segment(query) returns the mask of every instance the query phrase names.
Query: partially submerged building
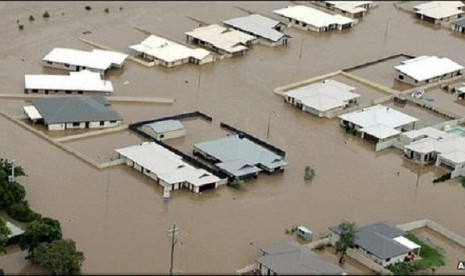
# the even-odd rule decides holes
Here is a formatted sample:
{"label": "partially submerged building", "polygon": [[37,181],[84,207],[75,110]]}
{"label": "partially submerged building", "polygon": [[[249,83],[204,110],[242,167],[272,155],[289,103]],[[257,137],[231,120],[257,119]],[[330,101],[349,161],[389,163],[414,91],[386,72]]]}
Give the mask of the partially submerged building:
{"label": "partially submerged building", "polygon": [[334,80],[325,80],[320,82],[315,83],[287,91],[284,94],[285,101],[307,112],[320,117],[326,116],[327,113],[332,111],[341,110],[350,104],[356,103],[356,100],[360,95],[353,92],[356,88]]}
{"label": "partially submerged building", "polygon": [[453,30],[458,32],[465,33],[465,19],[464,19],[456,21],[452,24],[452,28]]}
{"label": "partially submerged building", "polygon": [[153,61],[157,64],[167,67],[171,67],[183,64],[188,62],[201,65],[202,64],[214,61],[214,56],[209,51],[200,48],[192,49],[185,46],[155,35],[150,35],[140,43],[129,47],[134,50],[145,59]]}
{"label": "partially submerged building", "polygon": [[[356,236],[354,248],[349,248],[365,257],[365,258],[385,267],[389,265],[413,260],[415,255],[419,255],[421,247],[417,244],[404,237],[407,233],[396,226],[388,222],[378,222],[359,228]],[[329,228],[331,232],[330,242],[334,245],[339,238],[341,233],[339,226],[334,226]]]}
{"label": "partially submerged building", "polygon": [[202,46],[212,50],[214,52],[221,55],[232,56],[243,55],[249,48],[252,44],[258,42],[258,39],[254,36],[229,28],[215,24],[199,27],[190,32],[186,32],[186,40],[193,44]]}
{"label": "partially submerged building", "polygon": [[463,74],[463,66],[447,58],[439,58],[435,56],[422,56],[407,60],[401,62],[401,65],[394,66],[396,73],[396,79],[403,82],[416,86],[424,85],[430,83],[436,82],[458,76]]}
{"label": "partially submerged building", "polygon": [[255,258],[256,265],[261,274],[259,275],[322,275],[326,274],[333,275],[345,275],[344,270],[337,265],[324,260],[307,247],[291,240],[292,241],[283,241],[279,242],[259,248],[263,255],[259,257]]}
{"label": "partially submerged building", "polygon": [[74,97],[59,97],[32,99],[31,102],[32,105],[24,106],[23,109],[28,118],[34,122],[42,123],[46,125],[49,130],[81,129],[86,128],[104,128],[117,126],[123,120],[118,112],[108,109],[105,98],[101,97],[89,97],[78,96]]}
{"label": "partially submerged building", "polygon": [[21,237],[24,233],[25,231],[18,226],[8,221],[5,222],[5,223],[10,232],[7,236],[7,240],[6,244],[7,246],[19,243]]}
{"label": "partially submerged building", "polygon": [[392,108],[380,105],[376,105],[371,107],[366,108],[338,116],[340,119],[341,126],[355,131],[361,134],[361,137],[368,140],[373,141],[377,144],[388,144],[393,142],[394,138],[398,137],[401,132],[414,129],[415,123],[418,119],[403,113]]}
{"label": "partially submerged building", "polygon": [[399,140],[405,144],[404,149],[404,156],[408,159],[420,164],[434,164],[437,166],[443,166],[451,170],[451,178],[453,178],[461,175],[465,176],[465,137],[455,134],[446,132],[429,127],[418,130],[403,133]]}
{"label": "partially submerged building", "polygon": [[321,11],[315,8],[310,7],[301,5],[297,5],[273,11],[275,13],[287,19],[291,25],[304,30],[309,30],[317,32],[323,32],[338,29],[336,30],[341,30],[351,28],[355,24],[355,20],[348,17],[343,16],[339,14],[332,14]]}
{"label": "partially submerged building", "polygon": [[435,24],[439,24],[461,18],[465,12],[464,13],[463,9],[465,5],[462,1],[432,1],[413,6],[416,16],[420,19]]}
{"label": "partially submerged building", "polygon": [[113,51],[94,49],[91,52],[66,48],[55,48],[42,59],[44,66],[49,67],[74,71],[78,71],[87,69],[104,75],[107,70],[111,68],[121,68],[124,64],[125,60],[128,55]]}
{"label": "partially submerged building", "polygon": [[184,125],[178,120],[169,119],[169,120],[158,121],[152,123],[146,124],[141,127],[143,131],[151,136],[157,140],[161,141],[176,138],[185,136],[186,133]]}
{"label": "partially submerged building", "polygon": [[244,137],[237,135],[228,135],[230,136],[199,143],[193,145],[193,152],[194,156],[200,156],[213,163],[222,171],[227,174],[230,178],[245,179],[257,178],[259,172],[263,170],[269,173],[281,172],[287,164],[282,157]]}
{"label": "partially submerged building", "polygon": [[339,13],[345,16],[348,16],[352,18],[359,18],[364,16],[369,9],[374,6],[374,1],[312,1],[312,3],[328,8],[328,9]]}
{"label": "partially submerged building", "polygon": [[270,46],[286,45],[291,37],[288,35],[281,32],[281,29],[283,24],[280,22],[258,14],[252,14],[247,16],[231,19],[223,21],[223,24],[234,29],[248,34],[258,38],[260,43]]}
{"label": "partially submerged building", "polygon": [[42,93],[46,94],[53,93],[64,93],[68,94],[75,93],[80,94],[92,92],[93,93],[104,93],[108,94],[113,92],[113,87],[111,81],[105,80],[102,79],[100,73],[92,72],[86,69],[78,72],[72,72],[68,75],[47,75],[43,74],[25,75],[25,84],[24,93]]}
{"label": "partially submerged building", "polygon": [[137,145],[115,150],[126,160],[127,165],[145,174],[154,180],[168,191],[186,188],[196,193],[209,189],[216,188],[221,185],[226,183],[225,181],[205,170],[197,168],[186,162],[178,155],[158,144],[154,142],[147,142]]}

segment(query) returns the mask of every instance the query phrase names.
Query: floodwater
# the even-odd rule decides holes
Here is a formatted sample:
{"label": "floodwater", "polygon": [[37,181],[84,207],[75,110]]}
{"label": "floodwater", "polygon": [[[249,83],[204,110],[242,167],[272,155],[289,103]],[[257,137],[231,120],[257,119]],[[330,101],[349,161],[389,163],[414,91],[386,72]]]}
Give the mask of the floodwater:
{"label": "floodwater", "polygon": [[[284,239],[284,229],[294,225],[304,225],[317,233],[327,233],[329,227],[346,220],[362,225],[382,220],[398,223],[429,218],[465,236],[465,221],[457,216],[464,211],[465,191],[456,181],[432,185],[432,180],[443,173],[440,168],[420,168],[402,159],[402,152],[392,149],[376,153],[372,144],[345,133],[336,120],[317,118],[283,103],[283,98],[272,93],[275,87],[400,53],[444,56],[464,65],[463,46],[464,38],[453,34],[449,30],[428,27],[409,14],[396,9],[392,2],[380,2],[354,29],[320,34],[288,28],[284,31],[294,37],[288,47],[276,48],[256,45],[246,56],[222,60],[202,66],[189,65],[168,69],[159,67],[147,68],[128,61],[123,69],[110,72],[109,79],[114,83],[115,95],[169,97],[177,99],[173,105],[130,104],[113,104],[112,108],[121,112],[127,123],[180,113],[199,110],[213,117],[215,123],[223,121],[265,140],[270,112],[275,111],[281,115],[271,118],[269,142],[287,151],[286,160],[289,164],[283,174],[272,176],[262,175],[241,192],[226,187],[198,194],[183,190],[174,192],[169,203],[162,203],[162,190],[147,177],[123,165],[100,171],[0,116],[0,156],[13,159],[25,169],[29,176],[19,179],[27,190],[27,199],[34,210],[61,221],[64,237],[73,239],[86,256],[82,269],[84,273],[168,273],[170,250],[168,231],[174,223],[180,228],[175,254],[175,273],[230,273],[251,263],[258,254],[258,247]],[[130,26],[137,26],[174,40],[183,41],[185,32],[198,26],[189,16],[213,23],[246,14],[233,6],[241,6],[277,19],[271,11],[287,6],[290,2],[91,2],[0,2],[0,23],[2,27],[0,50],[0,71],[1,93],[23,93],[24,75],[44,72],[39,60],[55,46],[92,49],[76,37],[83,37],[128,53],[127,46],[139,42],[144,36]],[[92,140],[69,142],[73,147],[82,148],[91,143],[85,152],[101,154],[100,146],[106,154],[109,145],[131,142],[116,134]],[[29,264],[14,254],[0,257],[0,267],[5,267],[5,273],[26,273]],[[14,115],[20,115],[23,101],[0,100],[0,108]],[[310,165],[317,171],[312,183],[304,183],[303,174],[305,165]],[[18,30],[16,19],[26,26],[22,32]],[[37,19],[33,22],[26,21],[31,13]],[[43,20],[42,13],[47,10],[51,16]],[[85,11],[85,5],[92,5],[92,11]],[[111,8],[108,14],[103,12],[105,7]]]}

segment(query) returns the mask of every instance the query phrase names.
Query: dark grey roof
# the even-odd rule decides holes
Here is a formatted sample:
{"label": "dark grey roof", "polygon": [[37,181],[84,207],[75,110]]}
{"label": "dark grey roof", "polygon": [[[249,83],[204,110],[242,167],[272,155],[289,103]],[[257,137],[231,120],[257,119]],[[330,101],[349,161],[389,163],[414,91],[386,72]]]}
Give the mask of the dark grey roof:
{"label": "dark grey roof", "polygon": [[115,111],[109,110],[106,106],[106,100],[102,97],[91,97],[77,96],[75,97],[61,97],[33,99],[31,102],[42,116],[46,124],[80,122],[103,121],[114,120],[121,121],[122,117]]}
{"label": "dark grey roof", "polygon": [[266,251],[270,253],[255,259],[255,261],[267,267],[274,272],[278,274],[341,274],[345,272],[335,264],[323,260],[308,248],[298,244],[294,241],[285,241],[262,248],[261,251]]}
{"label": "dark grey roof", "polygon": [[155,132],[160,133],[184,129],[184,125],[178,120],[174,120],[170,119],[168,120],[160,121],[148,124],[146,125],[151,128],[155,131]]}
{"label": "dark grey roof", "polygon": [[231,160],[223,162],[216,164],[218,167],[228,172],[234,176],[238,177],[250,174],[257,173],[261,171],[261,169],[253,165],[246,163],[244,160],[240,159],[234,159],[236,160]]}
{"label": "dark grey roof", "polygon": [[[359,228],[355,242],[356,245],[370,252],[381,259],[386,259],[401,255],[411,251],[409,248],[394,240],[395,237],[403,236],[407,233],[389,222],[378,222]],[[333,232],[339,235],[341,232],[338,225],[328,228]]]}
{"label": "dark grey roof", "polygon": [[463,19],[458,21],[457,21],[453,24],[460,26],[461,27],[465,27],[465,19]]}

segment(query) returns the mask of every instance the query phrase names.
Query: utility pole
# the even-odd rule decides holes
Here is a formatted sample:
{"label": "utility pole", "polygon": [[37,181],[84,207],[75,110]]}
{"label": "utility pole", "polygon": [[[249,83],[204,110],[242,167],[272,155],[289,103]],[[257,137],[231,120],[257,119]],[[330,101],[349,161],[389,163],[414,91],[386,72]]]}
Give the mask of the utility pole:
{"label": "utility pole", "polygon": [[177,238],[177,233],[178,227],[177,229],[176,224],[173,224],[173,228],[170,230],[169,231],[172,238],[171,241],[171,252],[170,263],[170,267],[169,271],[170,275],[173,275],[174,259],[174,251],[177,241],[176,236]]}

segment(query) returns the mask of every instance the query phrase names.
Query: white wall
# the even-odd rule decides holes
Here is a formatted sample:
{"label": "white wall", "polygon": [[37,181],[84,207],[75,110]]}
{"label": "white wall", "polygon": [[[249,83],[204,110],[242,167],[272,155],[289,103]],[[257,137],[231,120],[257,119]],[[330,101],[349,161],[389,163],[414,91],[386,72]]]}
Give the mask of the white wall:
{"label": "white wall", "polygon": [[118,125],[122,122],[121,121],[117,121],[113,123],[112,123],[109,121],[104,121],[104,122],[103,126],[100,125],[100,121],[96,121],[98,122],[90,122],[89,124],[89,128],[100,128],[113,127]]}
{"label": "white wall", "polygon": [[65,128],[65,124],[49,124],[48,126],[48,130],[52,131],[57,130],[64,130]]}
{"label": "white wall", "polygon": [[85,122],[80,122],[79,125],[75,126],[74,127],[73,123],[67,123],[66,125],[66,129],[81,129],[85,128],[85,124],[86,126]]}
{"label": "white wall", "polygon": [[[156,139],[159,140],[165,140],[180,137],[185,136],[186,131],[184,130],[186,129],[179,129],[181,130],[169,131],[171,132],[157,133],[156,135]],[[162,138],[159,137],[162,135],[164,135],[164,137]]]}

